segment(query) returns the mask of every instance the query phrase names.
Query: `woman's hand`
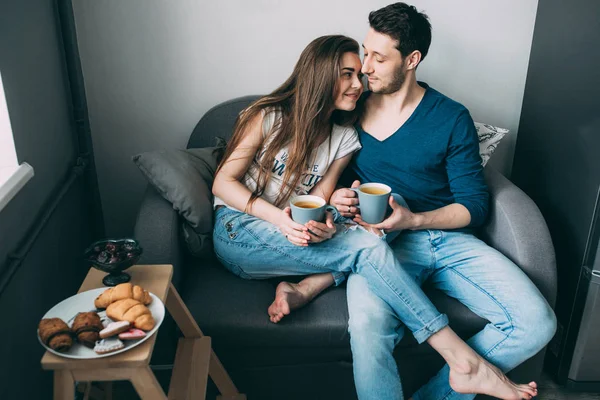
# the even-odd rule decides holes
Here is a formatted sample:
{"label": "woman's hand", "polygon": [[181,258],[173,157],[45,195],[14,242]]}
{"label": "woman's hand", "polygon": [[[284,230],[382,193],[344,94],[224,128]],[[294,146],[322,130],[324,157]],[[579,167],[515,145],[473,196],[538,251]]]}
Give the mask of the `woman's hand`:
{"label": "woman's hand", "polygon": [[[356,192],[346,188],[342,188],[335,191],[332,195],[330,199],[330,204],[337,208],[338,212],[344,217],[350,218],[354,218],[359,212],[359,210],[356,206],[359,202]],[[360,186],[360,182],[357,180],[355,180],[351,187],[356,188]]]}
{"label": "woman's hand", "polygon": [[317,221],[309,221],[306,225],[310,238],[310,243],[319,243],[329,239],[336,233],[336,228],[333,222],[333,214],[327,210],[325,223],[315,222]]}
{"label": "woman's hand", "polygon": [[311,236],[308,233],[308,228],[305,226],[294,221],[291,216],[291,207],[287,207],[281,211],[281,217],[279,220],[278,226],[281,231],[290,242],[295,245],[300,246],[308,246],[308,241],[311,240]]}

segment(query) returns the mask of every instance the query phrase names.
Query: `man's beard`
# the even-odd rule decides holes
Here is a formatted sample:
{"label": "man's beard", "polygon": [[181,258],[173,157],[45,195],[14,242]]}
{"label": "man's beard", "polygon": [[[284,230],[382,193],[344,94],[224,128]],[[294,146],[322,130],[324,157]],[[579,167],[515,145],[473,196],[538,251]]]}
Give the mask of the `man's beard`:
{"label": "man's beard", "polygon": [[370,88],[373,93],[382,94],[391,94],[397,92],[402,86],[406,79],[406,74],[404,70],[404,63],[403,61],[399,69],[398,69],[391,82],[377,90]]}

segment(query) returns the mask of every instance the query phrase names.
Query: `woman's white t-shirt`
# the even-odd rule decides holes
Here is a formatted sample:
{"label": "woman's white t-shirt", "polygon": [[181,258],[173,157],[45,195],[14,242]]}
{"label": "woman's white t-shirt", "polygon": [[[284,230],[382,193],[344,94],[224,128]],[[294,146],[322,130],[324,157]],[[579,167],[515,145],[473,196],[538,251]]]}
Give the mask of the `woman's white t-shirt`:
{"label": "woman's white t-shirt", "polygon": [[[330,140],[325,140],[318,148],[314,157],[314,161],[308,170],[302,174],[298,184],[294,190],[295,195],[308,194],[313,187],[320,181],[334,161],[354,152],[361,148],[356,130],[352,127],[344,127],[333,124]],[[288,148],[283,148],[277,154],[274,160],[272,169],[266,186],[261,198],[274,205],[283,185],[283,178],[288,158]],[[263,137],[269,134],[276,120],[282,117],[279,110],[263,111]],[[243,181],[245,185],[250,191],[254,191],[259,170],[253,162],[245,175]],[[255,156],[257,161],[266,149],[270,139],[267,139],[261,150]],[[233,208],[219,198],[215,197],[213,206],[224,205]]]}

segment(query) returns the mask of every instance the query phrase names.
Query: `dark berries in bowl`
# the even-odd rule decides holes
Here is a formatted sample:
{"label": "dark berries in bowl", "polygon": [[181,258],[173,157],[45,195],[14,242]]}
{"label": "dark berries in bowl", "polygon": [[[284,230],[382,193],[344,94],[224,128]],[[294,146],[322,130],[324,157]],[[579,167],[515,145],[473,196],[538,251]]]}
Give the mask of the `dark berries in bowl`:
{"label": "dark berries in bowl", "polygon": [[122,272],[136,263],[143,252],[137,241],[133,239],[125,238],[127,239],[109,239],[96,242],[89,246],[84,253],[85,260],[91,263],[93,267],[110,274],[103,279],[103,283],[108,286],[114,286],[117,284],[126,282],[130,280],[130,276]]}

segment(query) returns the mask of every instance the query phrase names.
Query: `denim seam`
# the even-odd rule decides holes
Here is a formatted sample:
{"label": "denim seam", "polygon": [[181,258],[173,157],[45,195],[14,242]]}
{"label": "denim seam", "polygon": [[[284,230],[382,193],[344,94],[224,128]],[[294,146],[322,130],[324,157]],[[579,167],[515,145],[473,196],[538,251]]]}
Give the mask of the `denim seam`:
{"label": "denim seam", "polygon": [[444,316],[441,314],[437,316],[431,321],[426,322],[416,313],[414,309],[410,304],[401,294],[398,290],[391,285],[387,279],[383,277],[376,266],[369,260],[367,260],[368,263],[380,277],[382,280],[396,295],[406,306],[411,312],[416,319],[420,322],[423,327],[413,333],[413,336],[415,336],[415,332],[418,332],[424,329],[430,330],[427,328],[439,318]]}
{"label": "denim seam", "polygon": [[470,283],[473,287],[477,288],[480,292],[484,294],[496,303],[503,312],[505,316],[510,324],[510,331],[507,333],[505,338],[499,342],[487,352],[484,354],[487,355],[489,354],[494,350],[502,343],[511,336],[514,331],[514,325],[510,314],[500,302],[493,296],[487,291],[482,288],[474,282],[466,277],[466,276],[457,271],[453,268],[449,268],[449,271],[452,272],[466,281]]}
{"label": "denim seam", "polygon": [[[462,274],[457,271],[453,268],[448,268],[449,271],[454,273],[458,276],[467,281],[474,287],[494,301],[504,313],[510,323],[511,328],[509,333],[505,335],[504,339],[503,339],[498,342],[487,351],[483,354],[479,354],[485,358],[495,351],[508,340],[514,331],[514,325],[510,316],[510,313],[504,308],[500,302],[496,299],[488,292]],[[450,390],[444,395],[441,400],[448,400],[455,392],[450,386]]]}

